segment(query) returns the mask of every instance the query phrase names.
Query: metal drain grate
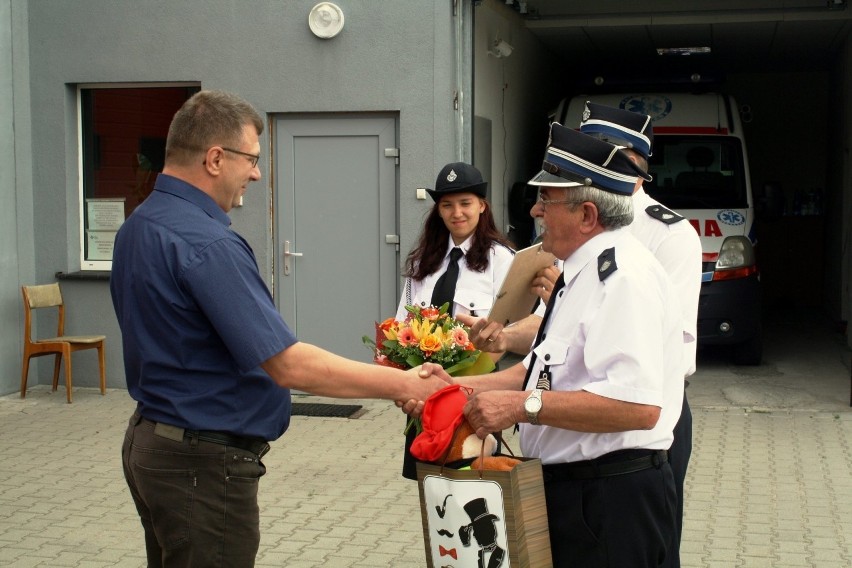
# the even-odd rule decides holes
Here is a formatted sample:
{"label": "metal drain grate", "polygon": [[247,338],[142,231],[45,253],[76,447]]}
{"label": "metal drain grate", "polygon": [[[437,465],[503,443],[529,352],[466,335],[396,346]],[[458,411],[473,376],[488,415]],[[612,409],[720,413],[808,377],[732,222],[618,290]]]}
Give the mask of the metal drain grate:
{"label": "metal drain grate", "polygon": [[291,415],[296,416],[325,417],[356,418],[361,414],[355,415],[362,409],[361,405],[323,404],[321,403],[293,403]]}

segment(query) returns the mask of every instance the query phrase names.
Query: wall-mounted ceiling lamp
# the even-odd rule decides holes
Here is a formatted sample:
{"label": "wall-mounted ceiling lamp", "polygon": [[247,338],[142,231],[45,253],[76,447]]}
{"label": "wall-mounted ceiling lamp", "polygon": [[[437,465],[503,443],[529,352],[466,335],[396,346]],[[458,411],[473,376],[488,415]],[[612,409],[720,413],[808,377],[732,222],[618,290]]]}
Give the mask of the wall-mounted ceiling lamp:
{"label": "wall-mounted ceiling lamp", "polygon": [[711,48],[707,46],[703,46],[699,47],[681,47],[661,48],[657,48],[658,55],[665,56],[685,56],[701,54],[707,54],[711,53]]}
{"label": "wall-mounted ceiling lamp", "polygon": [[827,6],[829,10],[841,10],[845,9],[847,4],[847,0],[827,0]]}
{"label": "wall-mounted ceiling lamp", "polygon": [[491,55],[497,58],[509,57],[513,51],[513,47],[505,41],[501,39],[498,39],[493,42],[492,47],[488,52]]}
{"label": "wall-mounted ceiling lamp", "polygon": [[328,39],[335,37],[343,28],[344,24],[344,15],[342,11],[336,4],[329,2],[320,2],[313,7],[309,14],[308,22],[310,30],[319,38]]}

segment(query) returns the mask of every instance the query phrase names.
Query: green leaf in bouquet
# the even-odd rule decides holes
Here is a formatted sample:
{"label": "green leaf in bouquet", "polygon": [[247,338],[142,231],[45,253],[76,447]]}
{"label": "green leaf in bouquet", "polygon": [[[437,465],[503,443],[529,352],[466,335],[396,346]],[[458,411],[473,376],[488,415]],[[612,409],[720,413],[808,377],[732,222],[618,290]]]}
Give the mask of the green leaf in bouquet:
{"label": "green leaf in bouquet", "polygon": [[415,354],[411,354],[406,358],[405,363],[411,368],[413,368],[423,364],[424,359],[421,355]]}
{"label": "green leaf in bouquet", "polygon": [[468,358],[453,366],[456,367],[463,365],[452,372],[446,368],[446,372],[452,376],[471,376],[491,373],[497,367],[489,354],[485,352],[478,352],[477,356]]}
{"label": "green leaf in bouquet", "polygon": [[421,419],[418,417],[409,417],[407,424],[402,434],[407,434],[410,429],[415,428],[415,434],[418,435],[422,432],[423,428]]}

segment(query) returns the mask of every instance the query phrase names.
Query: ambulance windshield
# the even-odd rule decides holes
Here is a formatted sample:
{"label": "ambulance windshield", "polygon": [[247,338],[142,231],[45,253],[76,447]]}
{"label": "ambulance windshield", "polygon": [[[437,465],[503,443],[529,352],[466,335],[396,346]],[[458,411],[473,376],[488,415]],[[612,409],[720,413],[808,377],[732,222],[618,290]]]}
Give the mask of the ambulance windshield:
{"label": "ambulance windshield", "polygon": [[650,159],[649,169],[654,181],[644,183],[645,192],[666,206],[674,210],[744,208],[748,207],[742,146],[738,138],[723,136],[700,136],[656,135],[653,144],[653,154]]}

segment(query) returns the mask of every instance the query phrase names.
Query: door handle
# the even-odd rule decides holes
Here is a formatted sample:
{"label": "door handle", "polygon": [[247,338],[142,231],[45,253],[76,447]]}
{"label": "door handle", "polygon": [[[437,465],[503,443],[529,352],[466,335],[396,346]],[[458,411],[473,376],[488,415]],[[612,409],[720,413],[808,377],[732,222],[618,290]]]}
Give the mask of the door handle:
{"label": "door handle", "polygon": [[284,244],[284,249],[283,253],[284,259],[284,276],[289,275],[291,270],[290,263],[290,257],[302,257],[304,253],[290,252],[290,241],[285,239]]}

